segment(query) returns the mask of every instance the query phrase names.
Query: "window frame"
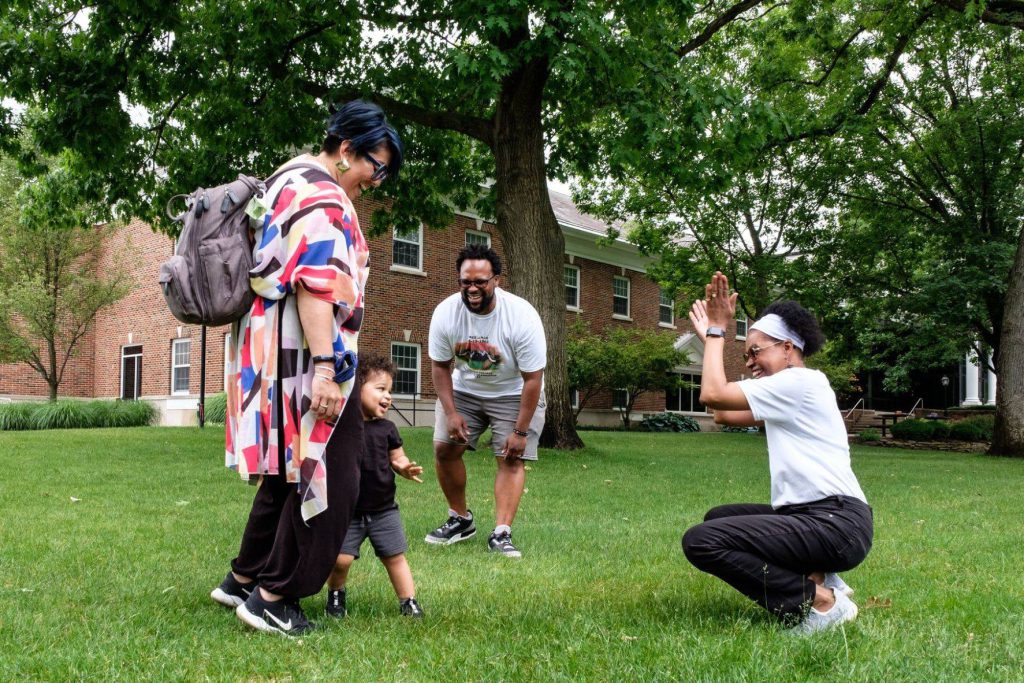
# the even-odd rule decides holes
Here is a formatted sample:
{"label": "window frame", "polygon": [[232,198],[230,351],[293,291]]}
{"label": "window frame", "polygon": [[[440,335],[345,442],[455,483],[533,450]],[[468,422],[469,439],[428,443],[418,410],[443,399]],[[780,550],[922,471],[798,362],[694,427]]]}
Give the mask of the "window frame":
{"label": "window frame", "polygon": [[[423,273],[424,248],[423,243],[423,227],[422,223],[418,225],[414,240],[411,233],[407,236],[400,235],[397,228],[392,229],[392,260],[391,269],[399,271],[415,273]],[[395,257],[395,246],[398,242],[410,245],[415,245],[417,250],[417,264],[414,266],[396,262]]]}
{"label": "window frame", "polygon": [[[736,333],[735,338],[738,340],[745,340],[749,329],[749,317],[744,313],[738,313],[735,319],[736,327]],[[742,325],[742,333],[741,330],[741,323]]]}
{"label": "window frame", "polygon": [[[669,408],[669,391],[666,391],[665,412],[678,413],[686,415],[704,415],[709,412],[707,407],[701,405],[699,400],[700,390],[700,382],[702,375],[701,371],[691,370],[689,371],[682,371],[675,373],[687,378],[694,386],[688,389],[677,387],[670,391],[675,392],[677,408]],[[683,391],[687,391],[689,395],[689,405],[691,409],[683,409],[682,394]]]}
{"label": "window frame", "polygon": [[[628,389],[620,387],[612,389],[611,398],[611,405],[613,410],[622,411],[626,409],[626,402],[628,402]],[[624,394],[624,401],[621,405],[616,403],[616,396],[620,394]]]}
{"label": "window frame", "polygon": [[[171,352],[171,371],[170,394],[179,396],[190,394],[191,366],[191,338],[180,338],[172,339]],[[177,347],[182,343],[187,344],[188,348],[187,357],[188,362],[183,365],[177,363]],[[176,389],[176,373],[180,368],[185,368],[185,390]]]}
{"label": "window frame", "polygon": [[563,264],[563,282],[566,294],[571,286],[565,283],[565,277],[568,271],[575,271],[576,282],[574,287],[575,291],[575,304],[570,304],[566,301],[566,309],[571,311],[578,312],[581,310],[580,304],[581,302],[581,272],[580,267],[572,264]]}
{"label": "window frame", "polygon": [[[674,298],[666,294],[666,290],[659,288],[659,326],[667,327],[673,329],[676,327],[675,322],[675,307],[676,303]],[[667,308],[669,311],[669,321],[662,320],[662,311]],[[669,303],[666,304],[662,299],[668,299]]]}
{"label": "window frame", "polygon": [[[141,397],[142,379],[142,367],[143,345],[139,344],[127,344],[121,346],[120,378],[119,396],[121,400],[137,400]],[[134,375],[133,379],[134,387],[134,396],[126,399],[125,392],[125,373],[126,369],[125,364],[128,359],[135,359],[134,366]],[[126,350],[138,348],[137,352],[126,354]]]}
{"label": "window frame", "polygon": [[[422,348],[420,344],[411,342],[402,342],[392,341],[390,344],[390,358],[396,369],[395,385],[393,389],[392,395],[415,398],[420,397],[422,385]],[[396,358],[395,353],[396,347],[406,347],[415,350],[415,356],[416,366],[414,369],[401,366]],[[401,372],[415,372],[415,390],[412,394],[398,390],[398,377]]]}
{"label": "window frame", "polygon": [[475,242],[470,242],[470,236],[481,237],[486,238],[484,243],[487,248],[491,248],[492,244],[492,239],[489,233],[473,229],[466,229],[464,240],[465,245],[468,246]]}
{"label": "window frame", "polygon": [[[628,277],[622,276],[614,275],[612,285],[613,304],[612,311],[612,317],[616,319],[625,320],[632,320],[631,315],[631,281]],[[616,300],[620,300],[625,298],[626,306],[626,314],[616,312],[615,305]],[[619,295],[616,292],[615,286],[617,282],[626,282],[626,292],[624,297]]]}

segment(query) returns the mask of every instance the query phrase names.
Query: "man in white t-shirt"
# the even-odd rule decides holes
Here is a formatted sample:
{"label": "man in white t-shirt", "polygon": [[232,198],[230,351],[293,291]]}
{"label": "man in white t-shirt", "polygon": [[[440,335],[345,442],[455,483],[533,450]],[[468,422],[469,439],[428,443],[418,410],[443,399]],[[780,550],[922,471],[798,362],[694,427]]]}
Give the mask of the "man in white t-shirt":
{"label": "man in white t-shirt", "polygon": [[497,465],[495,484],[496,526],[488,541],[489,550],[512,558],[522,555],[512,543],[511,529],[525,485],[525,460],[537,460],[538,441],[544,424],[543,371],[546,364],[546,342],[541,318],[529,302],[498,287],[502,264],[497,254],[487,246],[476,244],[461,249],[456,261],[460,291],[446,298],[435,308],[430,325],[429,344],[433,381],[438,397],[435,415],[434,447],[438,480],[449,506],[449,519],[425,537],[427,543],[446,546],[469,538],[476,534],[473,516],[466,503],[466,472],[463,455],[467,448],[476,451],[477,439],[489,426],[492,431],[492,445]]}

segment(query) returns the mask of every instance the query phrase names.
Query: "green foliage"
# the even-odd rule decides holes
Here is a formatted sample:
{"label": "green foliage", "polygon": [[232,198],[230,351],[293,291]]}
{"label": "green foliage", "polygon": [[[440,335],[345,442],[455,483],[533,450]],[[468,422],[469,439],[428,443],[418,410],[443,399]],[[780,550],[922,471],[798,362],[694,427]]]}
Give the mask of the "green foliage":
{"label": "green foliage", "polygon": [[0,403],[0,431],[17,431],[34,429],[33,412],[36,404],[24,402],[14,402],[10,403]]}
{"label": "green foliage", "polygon": [[58,400],[36,404],[32,417],[34,429],[51,429],[88,428],[97,426],[92,422],[90,413],[83,402],[72,400]]}
{"label": "green foliage", "polygon": [[641,422],[640,429],[644,431],[655,432],[701,432],[700,424],[693,417],[680,415],[668,412],[655,414],[645,416]]}
{"label": "green foliage", "polygon": [[934,424],[932,421],[920,419],[907,419],[892,425],[891,430],[893,434],[894,438],[906,440],[932,440],[934,432]]}
{"label": "green foliage", "polygon": [[67,399],[57,401],[41,402],[18,402],[0,405],[0,431],[126,427],[148,426],[154,423],[158,415],[157,407],[146,401],[96,400],[87,402]]}
{"label": "green foliage", "polygon": [[967,441],[992,441],[995,418],[991,415],[980,415],[953,422],[950,428],[949,437],[953,439]]}
{"label": "green foliage", "polygon": [[936,440],[944,440],[950,438],[951,428],[951,424],[946,421],[934,420],[936,421],[931,421],[933,426],[932,433],[932,438]]}
{"label": "green foliage", "polygon": [[881,440],[881,435],[878,429],[868,428],[861,431],[858,435],[859,439],[863,442],[876,442]]}
{"label": "green foliage", "polygon": [[226,416],[227,402],[226,393],[219,393],[205,397],[205,420],[210,423],[219,424],[226,424]]}

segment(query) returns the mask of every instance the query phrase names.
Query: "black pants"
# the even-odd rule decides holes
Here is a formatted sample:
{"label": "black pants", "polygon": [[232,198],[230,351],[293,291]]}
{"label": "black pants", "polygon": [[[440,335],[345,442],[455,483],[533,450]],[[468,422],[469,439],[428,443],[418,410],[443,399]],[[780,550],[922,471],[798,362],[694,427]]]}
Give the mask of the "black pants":
{"label": "black pants", "polygon": [[301,500],[295,483],[288,483],[283,475],[264,476],[256,494],[243,536],[238,556],[231,563],[232,571],[240,575],[256,579],[265,590],[293,599],[314,595],[321,590],[333,567],[351,521],[359,489],[359,459],[363,442],[363,423],[357,384],[346,403],[336,428],[327,444],[324,456],[328,480],[328,508],[307,522],[303,521],[300,508]]}
{"label": "black pants", "polygon": [[814,572],[837,572],[851,569],[861,563],[871,548],[873,536],[873,520],[871,508],[857,498],[834,496],[816,502],[773,509],[769,504],[735,504],[716,507],[707,512],[703,523],[689,529],[682,538],[683,549],[688,560],[697,568],[720,578],[784,621],[798,619],[805,613],[815,594],[815,584],[807,576]]}

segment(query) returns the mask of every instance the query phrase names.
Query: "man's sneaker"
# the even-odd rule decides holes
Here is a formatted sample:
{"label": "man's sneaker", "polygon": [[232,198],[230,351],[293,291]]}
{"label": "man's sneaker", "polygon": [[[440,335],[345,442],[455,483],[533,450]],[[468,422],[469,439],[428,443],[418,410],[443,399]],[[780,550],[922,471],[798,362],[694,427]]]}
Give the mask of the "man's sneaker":
{"label": "man's sneaker", "polygon": [[341,618],[347,616],[346,595],[345,589],[333,590],[329,589],[327,594],[326,615],[337,618]]}
{"label": "man's sneaker", "polygon": [[423,610],[414,598],[410,598],[406,599],[400,600],[400,613],[402,616],[406,616],[414,618],[423,618],[424,614]]}
{"label": "man's sneaker", "polygon": [[790,634],[798,636],[806,636],[835,627],[854,620],[858,613],[858,608],[846,595],[839,591],[834,591],[835,603],[827,612],[819,612],[812,607],[802,622],[796,626],[788,630]]}
{"label": "man's sneaker", "polygon": [[[468,519],[453,515],[442,525],[428,534],[424,539],[428,544],[441,545],[450,545],[468,539],[475,535],[476,529],[472,517]],[[472,510],[468,513],[472,515]]]}
{"label": "man's sneaker", "polygon": [[308,621],[297,601],[285,599],[272,602],[262,598],[260,590],[254,590],[246,601],[236,609],[236,614],[241,621],[253,628],[260,631],[285,635],[289,637],[303,635],[316,627]]}
{"label": "man's sneaker", "polygon": [[235,608],[242,604],[247,600],[256,584],[254,581],[244,585],[235,579],[233,574],[230,570],[220,585],[212,591],[210,595],[213,600],[227,607]]}
{"label": "man's sneaker", "polygon": [[489,550],[500,554],[507,557],[518,558],[522,556],[521,552],[514,546],[511,540],[511,533],[506,531],[499,533],[493,533],[489,536],[488,543]]}
{"label": "man's sneaker", "polygon": [[847,597],[852,597],[854,593],[854,589],[847,584],[837,573],[825,573],[823,585],[828,588],[831,588],[835,591],[843,593]]}

